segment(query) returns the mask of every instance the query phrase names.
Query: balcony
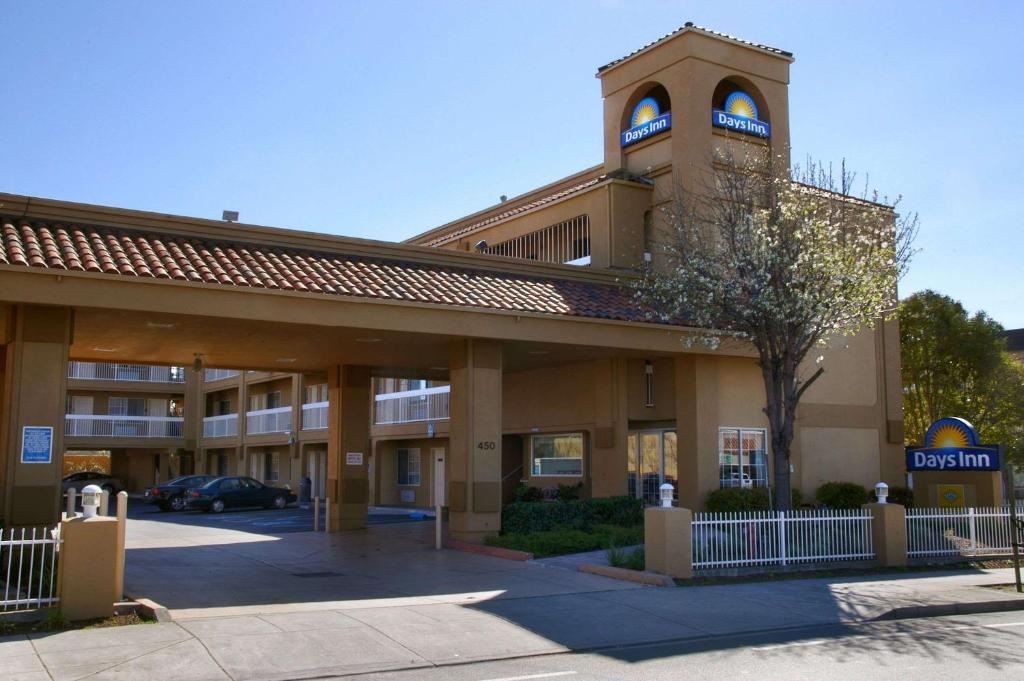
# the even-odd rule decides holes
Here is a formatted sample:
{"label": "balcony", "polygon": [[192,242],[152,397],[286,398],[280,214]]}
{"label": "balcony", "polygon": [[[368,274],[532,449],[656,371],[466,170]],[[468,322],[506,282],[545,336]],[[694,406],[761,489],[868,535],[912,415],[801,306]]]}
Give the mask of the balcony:
{"label": "balcony", "polygon": [[449,418],[449,401],[450,385],[422,389],[380,394],[375,396],[374,424],[379,425],[396,424],[447,419]]}
{"label": "balcony", "polygon": [[238,414],[228,414],[226,415],[211,416],[203,418],[203,438],[238,436]]}
{"label": "balcony", "polygon": [[310,403],[302,405],[302,430],[313,430],[326,429],[328,425],[329,402],[323,402]]}
{"label": "balcony", "polygon": [[277,408],[257,410],[247,412],[246,427],[246,433],[252,435],[272,433],[288,432],[292,430],[292,406],[286,406]]}
{"label": "balcony", "polygon": [[67,414],[65,422],[65,437],[154,438],[182,438],[184,417],[131,416]]}
{"label": "balcony", "polygon": [[204,369],[204,382],[211,382],[236,377],[240,375],[240,371],[236,370],[212,368],[214,369]]}
{"label": "balcony", "polygon": [[142,365],[138,364],[102,363],[71,361],[68,365],[68,378],[73,379],[116,381],[151,382],[160,383],[185,383],[185,370],[181,367]]}

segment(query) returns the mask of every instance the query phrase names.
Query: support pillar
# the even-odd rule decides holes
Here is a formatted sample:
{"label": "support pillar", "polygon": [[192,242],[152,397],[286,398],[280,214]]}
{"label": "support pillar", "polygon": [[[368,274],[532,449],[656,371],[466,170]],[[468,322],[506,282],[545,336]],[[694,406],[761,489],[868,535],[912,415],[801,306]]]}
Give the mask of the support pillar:
{"label": "support pillar", "polygon": [[[72,310],[67,308],[21,305],[12,308],[5,317],[5,327],[1,333],[4,347],[2,396],[0,400],[0,506],[4,526],[54,525],[60,517],[62,468],[64,449],[65,400],[68,365],[68,352],[72,336]],[[34,450],[49,441],[49,460],[38,451],[30,451],[23,461],[23,442],[27,428],[45,429],[27,431],[35,440]]]}
{"label": "support pillar", "polygon": [[872,534],[873,546],[879,565],[886,567],[899,567],[906,566],[908,561],[908,543],[905,507],[899,504],[885,503],[872,503],[862,506],[870,511],[873,517],[872,526]]}
{"label": "support pillar", "polygon": [[693,574],[692,553],[692,510],[684,508],[674,508],[653,507],[645,509],[644,528],[645,565],[647,570],[667,575],[679,579],[691,579]]}
{"label": "support pillar", "polygon": [[369,367],[343,365],[331,368],[328,372],[329,405],[327,494],[329,501],[328,531],[333,532],[365,528],[367,520],[369,493],[368,465],[370,452],[369,426],[370,422],[371,379]]}
{"label": "support pillar", "polygon": [[678,458],[678,503],[680,507],[698,510],[704,508],[706,496],[711,490],[718,488],[718,390],[716,358],[696,355],[685,355],[675,358],[675,379]]}
{"label": "support pillar", "polygon": [[500,342],[465,339],[452,342],[450,350],[450,415],[449,460],[450,479],[448,492],[450,537],[463,541],[482,543],[485,537],[495,535],[501,530],[502,393],[502,347]]}

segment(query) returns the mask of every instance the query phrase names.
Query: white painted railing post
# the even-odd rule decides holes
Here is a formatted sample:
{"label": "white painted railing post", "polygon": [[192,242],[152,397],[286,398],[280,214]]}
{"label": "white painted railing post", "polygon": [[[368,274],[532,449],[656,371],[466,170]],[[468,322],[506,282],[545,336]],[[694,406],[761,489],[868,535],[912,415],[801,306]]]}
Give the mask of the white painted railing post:
{"label": "white painted railing post", "polygon": [[970,549],[973,555],[977,550],[977,533],[975,509],[974,507],[970,507],[968,511],[969,525],[969,531]]}
{"label": "white painted railing post", "polygon": [[787,565],[787,552],[786,519],[786,515],[785,511],[778,511],[779,527],[779,546],[781,562],[783,566]]}

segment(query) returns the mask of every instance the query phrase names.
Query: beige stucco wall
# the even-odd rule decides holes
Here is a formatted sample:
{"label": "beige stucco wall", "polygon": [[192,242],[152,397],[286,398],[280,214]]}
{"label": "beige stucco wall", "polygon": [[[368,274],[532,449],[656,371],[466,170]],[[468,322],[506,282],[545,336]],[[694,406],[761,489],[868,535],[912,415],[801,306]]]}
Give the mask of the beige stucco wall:
{"label": "beige stucco wall", "polygon": [[801,429],[802,473],[799,486],[809,500],[824,482],[837,481],[858,483],[870,489],[880,480],[878,429],[860,428],[832,428],[806,427]]}

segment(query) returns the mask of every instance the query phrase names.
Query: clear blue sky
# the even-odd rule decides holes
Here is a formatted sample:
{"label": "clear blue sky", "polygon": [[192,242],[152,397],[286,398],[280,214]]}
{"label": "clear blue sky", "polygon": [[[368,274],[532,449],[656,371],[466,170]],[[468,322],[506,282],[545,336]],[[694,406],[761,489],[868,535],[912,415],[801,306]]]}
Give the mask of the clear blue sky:
{"label": "clear blue sky", "polygon": [[920,252],[900,293],[931,287],[960,299],[972,310],[983,309],[1009,328],[1024,327],[1022,189],[1024,138],[1024,2],[1001,2],[616,2],[298,2],[29,2],[4,0],[0,61],[6,93],[0,111],[0,191],[214,218],[225,208],[240,210],[243,221],[397,241],[602,161],[601,101],[596,68],[690,21],[793,52],[791,112],[793,156],[846,162],[921,216]]}

